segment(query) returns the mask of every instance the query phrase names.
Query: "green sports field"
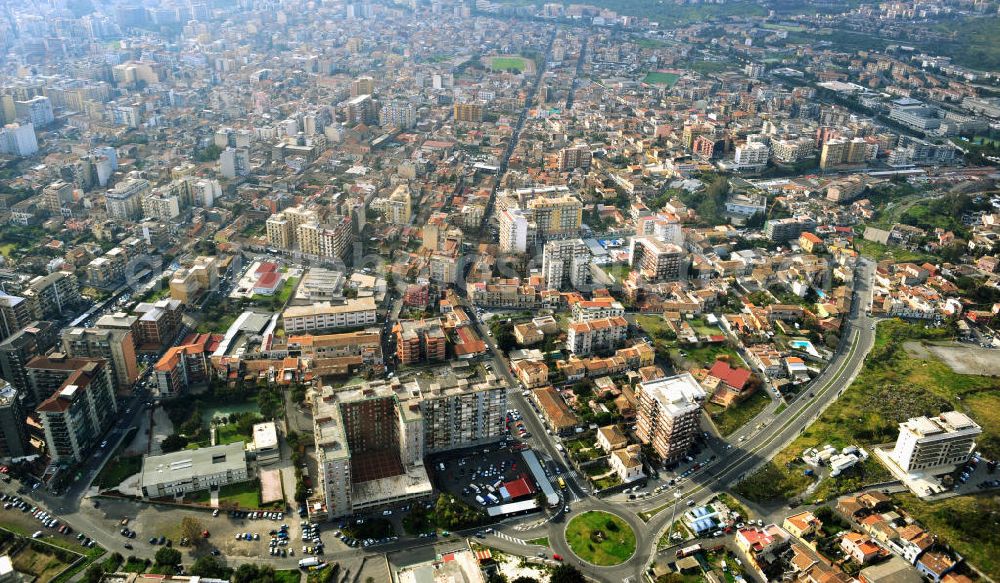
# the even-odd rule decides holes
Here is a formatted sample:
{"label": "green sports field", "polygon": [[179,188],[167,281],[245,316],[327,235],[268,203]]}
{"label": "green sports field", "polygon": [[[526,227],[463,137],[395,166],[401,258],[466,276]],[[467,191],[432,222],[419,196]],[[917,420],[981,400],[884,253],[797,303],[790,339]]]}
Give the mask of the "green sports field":
{"label": "green sports field", "polygon": [[490,62],[490,65],[493,70],[513,70],[523,71],[527,66],[526,60],[521,57],[493,57]]}
{"label": "green sports field", "polygon": [[642,81],[647,84],[666,85],[670,87],[676,84],[680,77],[680,75],[673,73],[649,72]]}

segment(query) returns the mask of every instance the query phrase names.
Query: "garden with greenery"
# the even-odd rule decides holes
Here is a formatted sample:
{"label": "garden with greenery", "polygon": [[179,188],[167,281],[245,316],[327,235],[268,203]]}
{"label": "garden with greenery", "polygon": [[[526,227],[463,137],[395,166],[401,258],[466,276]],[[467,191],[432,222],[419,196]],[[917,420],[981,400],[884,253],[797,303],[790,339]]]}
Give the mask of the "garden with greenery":
{"label": "garden with greenery", "polygon": [[621,518],[613,514],[600,511],[589,511],[574,517],[566,527],[566,539],[572,551],[583,560],[594,565],[605,566],[618,565],[628,560],[636,550],[635,534],[630,526]]}

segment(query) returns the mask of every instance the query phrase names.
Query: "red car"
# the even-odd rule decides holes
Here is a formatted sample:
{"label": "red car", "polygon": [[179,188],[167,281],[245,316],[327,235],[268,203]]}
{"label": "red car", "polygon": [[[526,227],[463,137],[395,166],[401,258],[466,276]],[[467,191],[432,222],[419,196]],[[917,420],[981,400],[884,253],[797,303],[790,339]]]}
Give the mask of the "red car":
{"label": "red car", "polygon": [[552,559],[558,561],[562,561],[562,559],[561,555],[554,553],[553,552]]}

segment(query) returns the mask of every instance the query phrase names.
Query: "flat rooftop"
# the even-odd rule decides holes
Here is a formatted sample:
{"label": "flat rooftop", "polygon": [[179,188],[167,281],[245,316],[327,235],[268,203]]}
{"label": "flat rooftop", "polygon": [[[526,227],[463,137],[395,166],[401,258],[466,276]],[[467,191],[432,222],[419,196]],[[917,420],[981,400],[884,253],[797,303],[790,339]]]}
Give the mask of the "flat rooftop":
{"label": "flat rooftop", "polygon": [[178,482],[192,479],[197,476],[229,471],[243,471],[247,466],[244,441],[229,444],[181,451],[155,456],[144,457],[141,478],[141,486]]}

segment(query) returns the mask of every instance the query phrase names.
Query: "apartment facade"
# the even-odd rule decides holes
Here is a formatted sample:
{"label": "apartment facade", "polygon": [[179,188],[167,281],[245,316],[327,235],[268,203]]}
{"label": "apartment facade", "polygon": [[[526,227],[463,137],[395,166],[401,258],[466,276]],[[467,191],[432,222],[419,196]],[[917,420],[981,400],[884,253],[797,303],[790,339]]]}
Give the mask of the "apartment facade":
{"label": "apartment facade", "polygon": [[91,449],[96,446],[100,437],[117,420],[117,406],[111,370],[104,360],[86,360],[79,369],[70,371],[66,378],[56,391],[38,406],[36,410],[44,430],[47,449],[53,462],[73,464],[83,461]]}
{"label": "apartment facade", "polygon": [[938,417],[920,417],[912,418],[900,424],[900,432],[895,446],[890,455],[898,466],[908,473],[918,473],[941,470],[963,464],[968,461],[976,446],[975,440],[982,432],[982,428],[966,415],[956,411],[943,412]]}
{"label": "apartment facade", "polygon": [[121,391],[130,387],[137,380],[139,375],[132,332],[126,329],[109,329],[76,327],[64,330],[62,336],[62,351],[70,357],[88,357],[105,359],[111,366],[114,376],[116,390]]}
{"label": "apartment facade", "polygon": [[328,302],[311,304],[306,306],[289,306],[282,314],[285,330],[290,334],[301,334],[343,328],[366,326],[376,323],[376,306],[374,298],[370,297],[351,299],[342,304],[333,304]]}
{"label": "apartment facade", "polygon": [[612,317],[595,319],[581,322],[571,322],[568,327],[566,345],[569,351],[577,355],[587,355],[599,350],[610,350],[618,348],[623,344],[627,333],[628,323],[623,317]]}
{"label": "apartment facade", "polygon": [[707,394],[689,372],[683,374],[640,383],[637,388],[636,395],[638,403],[637,408],[636,434],[642,442],[651,445],[664,463],[673,462],[683,457],[692,445],[699,431],[699,420],[701,405]]}

